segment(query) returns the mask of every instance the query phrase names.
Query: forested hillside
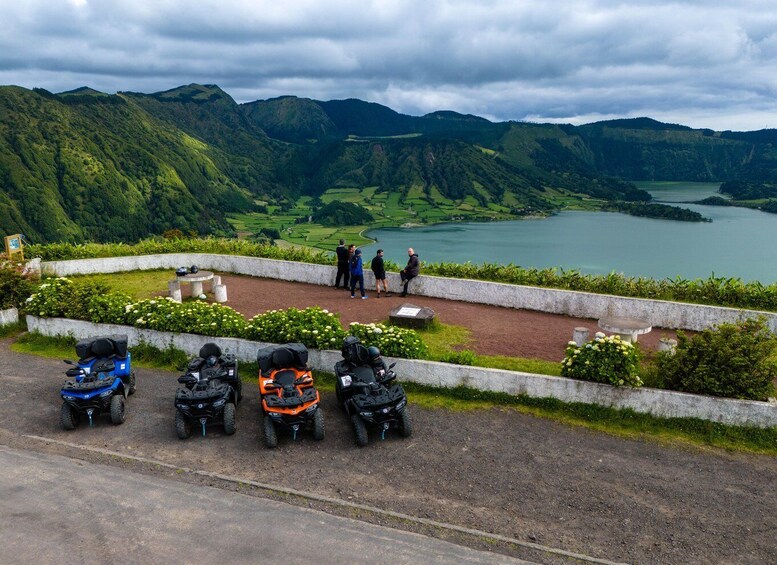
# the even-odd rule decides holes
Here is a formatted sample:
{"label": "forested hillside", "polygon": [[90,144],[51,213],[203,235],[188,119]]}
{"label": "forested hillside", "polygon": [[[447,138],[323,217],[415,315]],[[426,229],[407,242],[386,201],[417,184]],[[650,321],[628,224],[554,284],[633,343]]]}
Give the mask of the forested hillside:
{"label": "forested hillside", "polygon": [[200,140],[162,124],[125,97],[84,94],[54,96],[44,91],[31,92],[20,88],[0,88],[0,227],[5,233],[22,232],[32,241],[73,240],[133,240],[174,227],[203,234],[229,232],[230,228],[223,218],[226,212],[250,209],[254,204],[249,190],[224,174],[215,161],[218,157]]}
{"label": "forested hillside", "polygon": [[134,240],[174,228],[200,234],[232,234],[226,215],[260,209],[270,204],[290,207],[302,195],[317,197],[330,188],[368,188],[398,194],[401,202],[410,191],[430,201],[469,202],[484,209],[497,207],[516,216],[554,211],[570,199],[622,202],[647,201],[650,197],[629,181],[642,180],[737,181],[752,194],[766,194],[777,181],[777,134],[773,129],[756,132],[713,132],[643,119],[602,122],[579,127],[511,122],[495,123],[476,116],[441,111],[422,116],[406,116],[382,105],[356,100],[318,101],[290,96],[240,105],[215,85],[189,85],[154,94],[122,93],[107,95],[88,88],[58,94],[15,87],[0,87],[0,232],[23,232],[31,241]]}

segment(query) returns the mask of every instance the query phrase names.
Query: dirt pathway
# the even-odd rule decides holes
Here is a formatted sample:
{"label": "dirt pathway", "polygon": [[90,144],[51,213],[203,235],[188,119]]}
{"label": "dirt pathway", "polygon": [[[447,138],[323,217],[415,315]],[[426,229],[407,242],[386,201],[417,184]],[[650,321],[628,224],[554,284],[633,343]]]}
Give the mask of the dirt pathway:
{"label": "dirt pathway", "polygon": [[[344,326],[354,321],[366,323],[387,320],[392,309],[407,302],[420,306],[432,308],[442,323],[469,327],[472,332],[472,343],[465,347],[480,354],[513,356],[558,361],[563,357],[566,344],[572,337],[574,328],[580,326],[589,327],[591,338],[598,329],[595,320],[427,297],[413,296],[402,298],[398,295],[377,299],[374,291],[368,292],[368,300],[350,299],[350,292],[316,285],[226,274],[221,276],[228,289],[228,305],[248,317],[273,309],[298,308],[317,306],[339,313]],[[651,333],[640,337],[640,345],[647,350],[657,350],[660,337],[675,337],[675,333],[669,330],[655,329]]]}

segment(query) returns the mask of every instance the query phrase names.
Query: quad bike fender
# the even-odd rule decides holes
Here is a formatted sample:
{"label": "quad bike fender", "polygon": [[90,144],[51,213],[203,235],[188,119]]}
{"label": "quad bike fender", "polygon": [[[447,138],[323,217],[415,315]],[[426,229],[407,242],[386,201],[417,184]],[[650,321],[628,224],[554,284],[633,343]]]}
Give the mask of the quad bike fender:
{"label": "quad bike fender", "polygon": [[320,400],[320,393],[316,391],[315,399],[291,408],[287,408],[275,406],[268,406],[266,399],[262,397],[262,409],[265,414],[272,412],[290,416],[300,415],[314,405],[319,404]]}

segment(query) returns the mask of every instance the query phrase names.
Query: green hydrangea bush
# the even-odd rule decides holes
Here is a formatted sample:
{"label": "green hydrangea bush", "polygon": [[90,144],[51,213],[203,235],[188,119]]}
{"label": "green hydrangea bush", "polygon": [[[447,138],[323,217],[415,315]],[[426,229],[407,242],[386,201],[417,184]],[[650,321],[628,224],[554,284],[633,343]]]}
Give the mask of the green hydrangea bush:
{"label": "green hydrangea bush", "polygon": [[54,279],[48,279],[41,283],[36,291],[26,299],[24,306],[24,311],[29,314],[42,317],[63,317],[66,303],[66,298],[70,293],[74,283],[69,279],[65,277],[59,277]]}
{"label": "green hydrangea bush", "polygon": [[359,339],[366,346],[377,346],[383,355],[412,359],[423,358],[429,354],[426,346],[416,331],[408,329],[377,323],[364,324],[353,322],[350,326],[350,333]]}
{"label": "green hydrangea bush", "polygon": [[245,333],[245,337],[252,340],[274,343],[300,342],[309,347],[321,349],[339,349],[345,334],[339,319],[337,315],[319,307],[309,307],[301,310],[293,307],[286,310],[272,310],[256,316],[248,322]]}
{"label": "green hydrangea bush", "polygon": [[87,310],[89,320],[96,323],[126,324],[126,308],[134,302],[130,296],[123,293],[111,293],[91,296]]}
{"label": "green hydrangea bush", "polygon": [[639,362],[639,351],[632,343],[624,342],[618,335],[608,336],[598,331],[594,339],[579,347],[573,340],[568,343],[562,363],[562,376],[579,380],[602,383],[617,386],[628,386],[637,387],[642,386],[642,379],[638,376]]}
{"label": "green hydrangea bush", "polygon": [[217,337],[240,337],[244,335],[247,323],[244,317],[233,309],[216,303],[194,302],[179,303],[168,297],[142,300],[126,306],[125,318],[128,323],[137,327],[171,332],[201,334]]}

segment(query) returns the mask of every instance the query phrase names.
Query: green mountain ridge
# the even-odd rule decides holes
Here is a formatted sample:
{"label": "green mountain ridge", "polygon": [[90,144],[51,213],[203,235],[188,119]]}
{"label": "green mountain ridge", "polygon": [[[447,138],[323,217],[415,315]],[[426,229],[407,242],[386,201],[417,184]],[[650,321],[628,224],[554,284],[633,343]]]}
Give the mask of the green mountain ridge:
{"label": "green mountain ridge", "polygon": [[0,229],[6,233],[22,232],[32,241],[134,240],[174,228],[200,234],[233,234],[226,215],[256,209],[260,202],[289,208],[302,195],[317,197],[330,188],[376,188],[378,192],[398,193],[400,200],[422,197],[429,201],[466,202],[516,215],[553,212],[567,201],[647,201],[650,197],[629,181],[643,180],[732,181],[777,184],[777,129],[754,132],[717,132],[658,122],[649,118],[613,120],[580,126],[490,121],[481,117],[443,110],[420,116],[409,116],[382,105],[355,99],[324,101],[288,96],[239,104],[218,86],[191,84],[152,94],[129,92],[107,94],[85,87],[58,94],[10,86],[0,87]]}

